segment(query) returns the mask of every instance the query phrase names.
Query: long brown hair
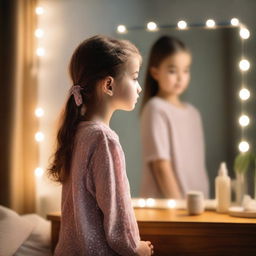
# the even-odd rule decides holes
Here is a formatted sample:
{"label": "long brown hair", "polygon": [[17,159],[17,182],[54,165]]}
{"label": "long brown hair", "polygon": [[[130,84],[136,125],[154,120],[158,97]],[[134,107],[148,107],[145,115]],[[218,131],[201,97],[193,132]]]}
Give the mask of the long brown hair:
{"label": "long brown hair", "polygon": [[53,159],[48,169],[49,176],[55,181],[63,183],[69,176],[73,149],[74,145],[74,139],[79,122],[84,121],[83,112],[84,108],[88,110],[92,108],[94,104],[97,104],[97,83],[102,79],[108,76],[115,78],[121,75],[125,64],[130,56],[135,55],[141,58],[138,50],[131,42],[124,40],[117,40],[109,37],[97,35],[82,42],[75,50],[71,58],[69,68],[69,72],[73,85],[80,85],[83,103],[80,107],[76,105],[73,95],[69,95],[61,118],[60,127],[57,134],[57,147],[53,157]]}
{"label": "long brown hair", "polygon": [[143,97],[140,111],[142,112],[143,108],[149,99],[154,96],[158,93],[159,86],[157,81],[152,77],[150,70],[153,67],[159,67],[159,66],[162,62],[164,60],[168,57],[175,54],[180,51],[184,51],[189,52],[189,50],[182,41],[181,41],[177,38],[170,36],[165,35],[167,36],[161,36],[153,45],[150,51],[149,59],[147,68],[146,72]]}

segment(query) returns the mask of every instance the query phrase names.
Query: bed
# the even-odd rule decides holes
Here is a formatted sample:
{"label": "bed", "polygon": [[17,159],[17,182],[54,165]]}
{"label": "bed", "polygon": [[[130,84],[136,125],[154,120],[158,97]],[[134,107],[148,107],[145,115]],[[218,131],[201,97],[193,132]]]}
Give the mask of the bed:
{"label": "bed", "polygon": [[0,205],[0,256],[12,256],[10,255],[18,256],[48,256],[52,255],[50,248],[50,239],[51,225],[49,221],[36,214],[32,214],[20,215],[14,211],[10,209]]}

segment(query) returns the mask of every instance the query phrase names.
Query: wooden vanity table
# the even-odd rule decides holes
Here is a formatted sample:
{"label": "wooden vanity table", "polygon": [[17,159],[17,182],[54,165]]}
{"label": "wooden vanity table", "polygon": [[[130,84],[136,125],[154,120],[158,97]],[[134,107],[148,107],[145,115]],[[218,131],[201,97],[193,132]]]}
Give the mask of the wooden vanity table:
{"label": "wooden vanity table", "polygon": [[[189,216],[185,210],[169,209],[156,209],[136,208],[135,213],[139,228],[142,240],[150,240],[154,246],[155,256],[239,256],[256,256],[256,219],[242,218],[232,217],[225,214],[219,214],[213,211],[205,211],[202,215],[194,216]],[[52,221],[52,248],[54,251],[58,238],[60,223],[60,213],[48,214],[47,218]]]}

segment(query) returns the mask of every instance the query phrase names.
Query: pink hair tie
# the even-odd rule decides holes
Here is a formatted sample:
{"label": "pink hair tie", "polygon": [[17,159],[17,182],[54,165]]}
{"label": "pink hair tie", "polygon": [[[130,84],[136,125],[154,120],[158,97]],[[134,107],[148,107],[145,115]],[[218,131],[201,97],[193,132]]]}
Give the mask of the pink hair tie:
{"label": "pink hair tie", "polygon": [[82,98],[82,96],[80,92],[82,89],[83,88],[79,85],[73,85],[70,90],[70,95],[73,95],[74,97],[75,102],[77,106],[79,106],[83,103]]}

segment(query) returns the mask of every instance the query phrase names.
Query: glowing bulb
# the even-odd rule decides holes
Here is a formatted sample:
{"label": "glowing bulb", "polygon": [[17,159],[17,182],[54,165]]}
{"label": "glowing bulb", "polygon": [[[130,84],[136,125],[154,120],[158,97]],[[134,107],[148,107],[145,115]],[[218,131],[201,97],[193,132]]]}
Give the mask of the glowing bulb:
{"label": "glowing bulb", "polygon": [[44,114],[44,110],[43,109],[39,107],[40,108],[36,108],[35,113],[36,116],[38,117],[42,117]]}
{"label": "glowing bulb", "polygon": [[44,170],[40,167],[39,167],[35,169],[34,172],[35,176],[40,177],[42,177],[44,173]]}
{"label": "glowing bulb", "polygon": [[41,132],[37,132],[35,135],[35,140],[38,142],[40,142],[44,140],[44,134]]}
{"label": "glowing bulb", "polygon": [[38,15],[42,15],[44,12],[44,8],[40,6],[38,6],[35,10],[36,14]]}
{"label": "glowing bulb", "polygon": [[146,205],[150,207],[153,207],[155,204],[155,200],[152,198],[148,198],[146,201]]}
{"label": "glowing bulb", "polygon": [[215,26],[215,21],[212,19],[208,19],[206,22],[206,26],[211,28]]}
{"label": "glowing bulb", "polygon": [[119,25],[117,28],[118,33],[126,33],[127,31],[126,27],[123,25]]}
{"label": "glowing bulb", "polygon": [[36,52],[37,56],[41,57],[45,55],[45,49],[43,48],[37,48]]}
{"label": "glowing bulb", "polygon": [[248,143],[249,142],[243,141],[239,143],[239,148],[240,152],[247,152],[248,151],[250,147]]}
{"label": "glowing bulb", "polygon": [[157,29],[157,24],[154,22],[149,22],[147,25],[148,30],[153,31]]}
{"label": "glowing bulb", "polygon": [[182,20],[177,23],[179,24],[177,24],[179,29],[183,29],[187,28],[187,23],[184,21]]}
{"label": "glowing bulb", "polygon": [[246,115],[242,115],[239,119],[239,121],[240,125],[244,127],[248,125],[250,122],[250,120],[248,116]]}
{"label": "glowing bulb", "polygon": [[250,62],[248,60],[244,59],[243,59],[239,62],[239,66],[240,70],[245,71],[249,70],[250,66]]}
{"label": "glowing bulb", "polygon": [[170,200],[168,200],[168,207],[171,208],[175,208],[176,206],[176,201],[172,199]]}
{"label": "glowing bulb", "polygon": [[250,33],[248,29],[244,27],[243,26],[240,30],[239,35],[240,33],[240,37],[244,39],[248,39],[250,37]]}
{"label": "glowing bulb", "polygon": [[139,207],[145,207],[146,205],[146,201],[143,199],[139,199],[138,203],[139,205]]}
{"label": "glowing bulb", "polygon": [[239,93],[239,97],[243,100],[245,100],[249,99],[250,95],[250,91],[248,89],[244,88],[242,89],[241,89]]}
{"label": "glowing bulb", "polygon": [[231,21],[231,25],[234,26],[238,26],[239,24],[239,20],[236,18],[232,18]]}
{"label": "glowing bulb", "polygon": [[35,32],[35,36],[38,38],[42,38],[44,34],[44,31],[43,30],[39,28],[40,29],[36,29]]}

